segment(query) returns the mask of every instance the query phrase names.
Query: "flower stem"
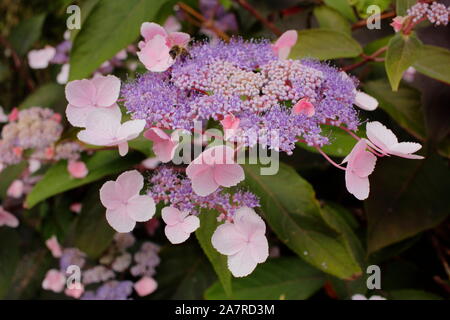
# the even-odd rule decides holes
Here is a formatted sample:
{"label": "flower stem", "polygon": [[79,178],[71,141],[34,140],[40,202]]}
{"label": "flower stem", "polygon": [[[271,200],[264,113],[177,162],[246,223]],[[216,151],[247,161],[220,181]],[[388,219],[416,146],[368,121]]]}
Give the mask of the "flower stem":
{"label": "flower stem", "polygon": [[315,149],[330,163],[337,168],[338,168],[345,171],[347,169],[343,167],[334,162],[327,154],[323,152],[321,148],[316,146]]}

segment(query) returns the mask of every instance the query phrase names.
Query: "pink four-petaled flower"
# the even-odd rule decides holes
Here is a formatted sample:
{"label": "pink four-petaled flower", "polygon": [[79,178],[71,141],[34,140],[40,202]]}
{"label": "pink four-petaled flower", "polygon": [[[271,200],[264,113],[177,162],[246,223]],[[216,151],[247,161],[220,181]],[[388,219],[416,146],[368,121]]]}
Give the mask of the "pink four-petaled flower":
{"label": "pink four-petaled flower", "polygon": [[178,143],[177,141],[162,130],[162,129],[154,127],[149,129],[144,133],[144,137],[152,141],[153,143],[153,150],[156,155],[161,162],[166,163],[172,160],[174,156]]}
{"label": "pink four-petaled flower", "polygon": [[293,46],[296,44],[298,35],[296,30],[288,30],[281,35],[272,46],[273,51],[277,55],[279,59],[283,60],[287,59]]}
{"label": "pink four-petaled flower", "polygon": [[212,193],[220,187],[218,186],[229,187],[236,185],[245,178],[244,172],[241,166],[233,161],[234,153],[233,149],[227,146],[216,146],[206,150],[190,163],[186,170],[186,174],[191,180],[193,189],[196,194],[202,196],[206,196]]}
{"label": "pink four-petaled flower", "polygon": [[166,236],[172,244],[178,244],[183,242],[187,240],[192,232],[193,232],[200,226],[200,222],[198,217],[191,215],[187,212],[183,212],[173,207],[166,207],[162,209],[162,218],[166,224],[165,231]]}
{"label": "pink four-petaled flower", "polygon": [[233,219],[233,223],[227,222],[219,226],[214,233],[211,240],[214,248],[221,253],[228,256],[228,267],[235,277],[243,277],[249,275],[256,267],[258,263],[263,263],[267,258],[269,254],[268,243],[265,234],[266,227],[264,222],[259,215],[256,214],[253,209],[246,207],[242,207],[236,211]]}

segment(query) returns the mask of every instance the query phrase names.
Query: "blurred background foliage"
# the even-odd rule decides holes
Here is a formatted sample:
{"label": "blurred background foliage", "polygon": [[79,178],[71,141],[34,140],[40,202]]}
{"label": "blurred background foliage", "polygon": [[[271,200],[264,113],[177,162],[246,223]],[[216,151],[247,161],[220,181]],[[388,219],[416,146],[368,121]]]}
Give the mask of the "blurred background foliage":
{"label": "blurred background foliage", "polygon": [[[257,268],[250,277],[233,280],[223,267],[224,261],[209,252],[205,241],[214,225],[205,221],[205,234],[198,234],[183,245],[170,246],[160,230],[150,239],[162,245],[161,264],[157,269],[158,290],[148,297],[152,299],[347,299],[356,293],[366,294],[366,266],[378,264],[382,271],[382,287],[375,292],[391,299],[441,299],[450,297],[450,269],[448,263],[450,252],[449,198],[450,182],[449,160],[450,154],[449,120],[450,82],[450,27],[435,27],[423,22],[415,31],[416,43],[395,34],[389,24],[395,15],[403,14],[416,1],[366,0],[288,0],[246,1],[220,0],[221,5],[238,19],[238,31],[226,31],[228,36],[277,38],[279,30],[299,29],[299,40],[290,58],[310,57],[329,61],[334,65],[346,69],[360,80],[362,89],[378,99],[381,107],[372,113],[360,111],[361,119],[379,120],[395,131],[401,140],[423,143],[426,160],[380,159],[371,180],[371,195],[366,202],[357,201],[346,191],[342,172],[333,168],[310,148],[297,148],[293,156],[282,156],[283,163],[277,176],[259,176],[255,166],[246,166],[246,183],[261,199],[261,213],[270,228],[269,241],[279,254]],[[0,104],[7,113],[15,107],[43,106],[65,114],[64,86],[54,82],[61,66],[53,65],[43,70],[32,70],[27,65],[27,51],[61,43],[66,28],[67,6],[73,4],[81,6],[82,28],[71,32],[70,80],[88,77],[103,63],[137,40],[141,22],[152,21],[163,24],[169,15],[177,14],[184,30],[199,39],[205,38],[205,21],[195,20],[181,8],[185,5],[200,13],[198,0],[182,1],[182,5],[172,0],[33,0],[2,0],[0,4]],[[131,146],[135,151],[124,159],[110,151],[99,151],[85,159],[90,172],[88,178],[71,180],[62,162],[41,169],[42,179],[27,196],[24,209],[21,202],[5,197],[6,189],[23,171],[25,164],[8,167],[0,175],[0,196],[4,206],[17,214],[22,224],[18,229],[0,228],[0,298],[62,298],[50,295],[40,288],[46,271],[55,263],[43,241],[55,233],[65,246],[76,246],[95,260],[108,246],[115,232],[107,225],[97,191],[103,181],[151,156],[150,148],[137,139]],[[335,131],[330,134],[336,142],[323,150],[339,161],[352,149],[354,142],[346,133]],[[381,29],[366,29],[367,8],[375,3],[382,11]],[[125,66],[113,72],[123,80],[145,71],[140,65],[134,72]],[[76,201],[83,202],[83,211],[77,216],[70,213],[69,206]],[[411,65],[417,70],[413,80],[402,80],[402,74]],[[388,51],[372,59],[366,59],[385,45]],[[142,240],[150,237],[139,227],[134,233]],[[414,46],[407,54],[399,48]],[[127,63],[137,62],[136,57],[129,57]],[[263,18],[259,20],[247,5]]]}

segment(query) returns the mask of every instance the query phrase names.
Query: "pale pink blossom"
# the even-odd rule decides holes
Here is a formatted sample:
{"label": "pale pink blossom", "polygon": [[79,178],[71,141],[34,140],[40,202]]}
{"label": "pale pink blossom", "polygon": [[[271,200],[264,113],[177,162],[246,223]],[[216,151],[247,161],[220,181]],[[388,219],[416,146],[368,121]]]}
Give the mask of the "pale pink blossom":
{"label": "pale pink blossom", "polygon": [[66,110],[66,115],[68,120],[73,126],[80,127],[85,127],[89,115],[96,110],[103,110],[105,114],[121,115],[120,109],[116,103],[120,93],[120,81],[117,77],[110,75],[106,76],[99,76],[92,79],[75,80],[68,83],[65,88],[65,95],[69,103]]}
{"label": "pale pink blossom", "polygon": [[228,256],[228,268],[235,277],[243,277],[249,275],[256,267],[258,263],[263,263],[268,258],[269,252],[268,242],[265,236],[266,227],[264,222],[259,215],[257,215],[253,209],[246,207],[242,207],[235,212],[233,223],[227,222],[219,226],[215,231],[211,239],[213,247],[220,253]]}
{"label": "pale pink blossom", "polygon": [[315,113],[315,109],[314,105],[310,102],[308,98],[302,98],[293,106],[292,111],[293,113],[297,115],[302,114],[306,115],[308,117],[312,117]]}
{"label": "pale pink blossom", "polygon": [[405,21],[405,17],[399,16],[395,16],[397,17],[393,18],[392,23],[390,24],[393,28],[395,32],[399,32],[402,29],[404,21]]}
{"label": "pale pink blossom", "polygon": [[81,161],[70,161],[68,162],[68,166],[67,168],[69,173],[71,177],[79,179],[85,178],[88,174],[88,169],[85,163]]}
{"label": "pale pink blossom", "polygon": [[77,136],[80,141],[90,144],[100,146],[118,146],[120,155],[123,156],[128,153],[128,141],[136,138],[143,131],[147,121],[141,119],[128,121],[121,124],[121,113],[115,114],[98,110],[90,114],[86,121],[86,129],[79,132]]}
{"label": "pale pink blossom", "polygon": [[152,149],[155,154],[161,162],[166,163],[172,160],[174,156],[176,148],[178,147],[178,141],[169,135],[159,128],[154,127],[149,129],[144,133],[144,137],[152,141],[153,145]]}
{"label": "pale pink blossom", "polygon": [[66,279],[64,274],[61,272],[55,269],[50,269],[46,274],[45,278],[42,283],[42,288],[46,290],[50,290],[54,292],[58,293],[62,292],[64,288],[66,283]]}
{"label": "pale pink blossom", "polygon": [[16,228],[19,224],[19,221],[14,215],[7,211],[1,206],[0,207],[0,227],[3,226],[7,226],[12,228]]}
{"label": "pale pink blossom", "polygon": [[64,292],[66,296],[67,296],[71,297],[75,299],[79,299],[82,295],[84,292],[84,288],[83,284],[79,283],[76,285],[72,287],[74,288],[66,288]]}
{"label": "pale pink blossom", "polygon": [[206,196],[214,192],[220,186],[227,187],[231,187],[236,185],[245,178],[244,172],[241,166],[233,161],[234,153],[233,148],[221,145],[207,149],[189,164],[186,170],[186,174],[191,180],[193,189],[196,194],[202,196]]}
{"label": "pale pink blossom", "polygon": [[155,214],[155,202],[150,196],[139,194],[144,185],[144,180],[142,175],[136,170],[132,170],[123,173],[118,177],[116,181],[107,181],[100,190],[100,199],[103,205],[107,208],[106,213],[106,218],[111,227],[117,231],[123,233],[129,232],[133,230],[137,222],[143,222],[149,220]]}
{"label": "pale pink blossom", "polygon": [[376,146],[381,152],[385,154],[397,156],[410,159],[423,159],[423,156],[413,154],[422,148],[421,144],[412,142],[401,142],[399,143],[397,138],[393,132],[378,121],[368,122],[366,125],[366,134],[370,142]]}
{"label": "pale pink blossom", "polygon": [[183,242],[187,240],[192,232],[199,228],[200,224],[200,220],[197,216],[189,215],[189,212],[185,211],[183,212],[173,207],[166,207],[162,209],[162,218],[166,224],[165,231],[166,236],[172,244],[178,244]]}
{"label": "pale pink blossom", "polygon": [[344,159],[343,163],[347,163],[345,174],[346,189],[359,200],[364,200],[368,197],[370,189],[369,176],[374,170],[377,159],[375,155],[367,150],[368,146],[365,139],[360,139],[348,156]]}
{"label": "pale pink blossom", "polygon": [[138,43],[140,50],[136,53],[139,59],[149,71],[156,72],[162,72],[168,69],[175,61],[170,55],[170,51],[173,46],[176,46],[186,47],[191,37],[188,34],[180,32],[172,32],[168,33],[163,27],[155,23],[144,22],[141,27],[141,34],[145,40]]}
{"label": "pale pink blossom", "polygon": [[50,46],[46,46],[45,48],[38,50],[32,50],[28,52],[28,63],[31,69],[44,69],[48,67],[49,63],[53,58],[55,56],[56,52],[55,48],[54,48]]}
{"label": "pale pink blossom", "polygon": [[274,52],[279,58],[279,59],[283,60],[287,59],[293,46],[296,44],[298,36],[297,31],[293,30],[288,30],[282,34],[272,46],[272,48]]}
{"label": "pale pink blossom", "polygon": [[66,63],[62,66],[60,71],[57,76],[56,80],[58,84],[66,84],[69,78],[70,66],[70,65]]}
{"label": "pale pink blossom", "polygon": [[221,123],[225,133],[225,138],[226,140],[235,135],[237,130],[238,130],[240,123],[240,119],[236,117],[232,114],[228,114],[220,122]]}
{"label": "pale pink blossom", "polygon": [[139,296],[146,296],[152,293],[157,289],[158,285],[156,281],[152,278],[147,276],[144,276],[138,281],[134,284],[134,288]]}
{"label": "pale pink blossom", "polygon": [[358,106],[360,108],[367,111],[371,111],[375,110],[378,106],[378,101],[373,97],[365,93],[360,91],[356,91],[355,96],[355,100],[354,104]]}
{"label": "pale pink blossom", "polygon": [[19,180],[14,180],[11,184],[7,190],[7,194],[9,197],[16,198],[16,199],[21,198],[24,192],[24,185],[23,181]]}
{"label": "pale pink blossom", "polygon": [[75,213],[79,214],[81,212],[82,208],[82,204],[78,202],[74,203],[73,202],[70,206],[70,210]]}
{"label": "pale pink blossom", "polygon": [[45,242],[47,247],[51,252],[53,256],[53,257],[57,258],[61,257],[62,253],[62,249],[55,235],[53,235],[53,236],[46,240],[46,242]]}

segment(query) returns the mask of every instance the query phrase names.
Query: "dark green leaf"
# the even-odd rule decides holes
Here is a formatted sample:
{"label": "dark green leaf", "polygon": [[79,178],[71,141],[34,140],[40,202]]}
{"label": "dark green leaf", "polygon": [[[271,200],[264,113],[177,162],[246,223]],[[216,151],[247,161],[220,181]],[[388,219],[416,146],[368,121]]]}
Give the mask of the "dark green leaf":
{"label": "dark green leaf", "polygon": [[422,49],[420,55],[414,64],[416,70],[430,77],[444,82],[450,85],[450,51],[447,49],[439,47],[429,45],[425,45]]}
{"label": "dark green leaf", "polygon": [[374,14],[371,11],[367,12],[367,9],[371,6],[378,6],[380,13],[386,11],[384,10],[388,9],[392,1],[393,0],[358,0],[356,4],[357,12],[358,10],[358,15],[362,18],[368,18],[370,14]]}
{"label": "dark green leaf", "polygon": [[40,14],[28,19],[24,20],[15,27],[11,32],[9,39],[12,46],[19,55],[25,55],[32,47],[35,42],[41,37],[42,28],[47,14]]}
{"label": "dark green leaf", "polygon": [[64,87],[55,83],[48,83],[40,87],[26,98],[19,106],[19,109],[26,109],[31,107],[38,106],[46,108],[50,108],[60,113],[64,113],[67,103],[65,99]]}
{"label": "dark green leaf", "polygon": [[278,300],[276,299],[296,300],[307,299],[322,287],[325,279],[324,274],[310,266],[298,258],[278,258],[266,262],[261,265],[250,275],[246,277],[233,279],[233,293],[231,297],[226,295],[221,285],[217,282],[206,291],[205,295],[206,299],[215,300],[231,299],[238,300],[242,299],[247,300]]}
{"label": "dark green leaf", "polygon": [[404,129],[419,140],[424,140],[426,136],[425,127],[421,107],[421,99],[420,92],[413,88],[408,86],[403,86],[395,93],[390,90],[389,86],[385,81],[377,80],[364,83],[364,90],[368,93],[376,98],[379,102],[380,107],[386,112]]}
{"label": "dark green leaf", "polygon": [[8,227],[0,227],[0,299],[3,298],[10,288],[11,281],[18,264],[20,251],[19,248],[20,239],[16,231]]}
{"label": "dark green leaf", "polygon": [[220,224],[217,220],[217,212],[210,210],[202,210],[202,212],[199,216],[200,220],[200,228],[198,228],[196,232],[196,236],[199,242],[201,247],[205,253],[212,265],[224,289],[228,296],[230,296],[232,292],[231,281],[231,274],[228,268],[227,263],[227,257],[220,254],[217,250],[213,248],[211,241],[212,236],[214,232]]}
{"label": "dark green leaf", "polygon": [[148,157],[154,157],[155,155],[152,150],[152,142],[141,135],[137,138],[130,141],[129,140],[129,145],[130,149],[133,149],[138,151],[142,153]]}
{"label": "dark green leaf", "polygon": [[319,25],[322,29],[329,29],[342,32],[351,35],[351,26],[348,20],[337,11],[336,10],[326,6],[318,6],[314,8],[314,15],[318,21]]}
{"label": "dark green leaf", "polygon": [[95,155],[85,161],[90,173],[84,179],[76,179],[71,177],[67,170],[67,161],[60,161],[49,169],[44,176],[34,187],[27,197],[25,202],[26,208],[31,208],[38,203],[52,196],[78,187],[100,179],[106,176],[121,172],[133,165],[140,162],[142,158],[140,154],[133,153],[129,154],[125,157],[120,157],[116,150],[108,150],[104,151],[97,151]]}
{"label": "dark green leaf", "polygon": [[393,91],[397,91],[404,72],[412,65],[416,62],[420,55],[420,51],[422,47],[421,41],[416,37],[414,33],[408,36],[398,33],[389,42],[386,55],[385,66],[388,77]]}
{"label": "dark green leaf", "polygon": [[260,175],[260,167],[253,165],[248,165],[244,167],[246,175],[246,182],[252,191],[260,197],[261,207],[264,218],[278,237],[282,241],[301,258],[323,271],[334,275],[340,278],[351,278],[361,274],[361,268],[353,258],[343,243],[339,241],[337,232],[331,229],[323,220],[321,216],[319,204],[315,197],[314,191],[309,183],[303,179],[289,166],[280,163],[280,169],[276,175]]}
{"label": "dark green leaf", "polygon": [[324,60],[340,58],[355,57],[362,53],[362,48],[358,42],[345,33],[326,29],[309,29],[307,30],[302,30],[298,31],[299,40],[293,48],[290,57],[294,59],[305,58],[314,58]]}
{"label": "dark green leaf", "polygon": [[99,257],[107,248],[111,242],[116,232],[108,224],[105,216],[106,210],[101,203],[99,197],[99,186],[95,186],[89,192],[90,196],[83,202],[82,211],[76,225],[74,235],[74,242],[76,247],[85,253],[90,257],[94,259]]}
{"label": "dark green leaf", "polygon": [[450,212],[450,208],[447,194],[450,189],[450,173],[447,165],[443,159],[437,156],[432,156],[423,160],[415,160],[392,158],[378,161],[376,170],[371,176],[371,194],[366,203],[366,207],[368,222],[368,249],[370,253],[392,244],[413,236],[438,224],[446,218]]}
{"label": "dark green leaf", "polygon": [[80,79],[88,76],[100,66],[104,62],[110,59],[136,39],[138,38],[141,24],[146,21],[151,21],[165,1],[161,0],[137,0],[119,1],[99,0],[83,23],[83,27],[78,34],[75,39],[71,55],[70,80]]}
{"label": "dark green leaf", "polygon": [[158,300],[164,299],[187,300],[196,300],[203,299],[204,292],[217,278],[209,262],[199,247],[188,243],[179,245],[166,247],[162,249],[160,253],[161,263],[157,268],[155,278],[158,283],[158,290],[148,297],[151,299]]}

